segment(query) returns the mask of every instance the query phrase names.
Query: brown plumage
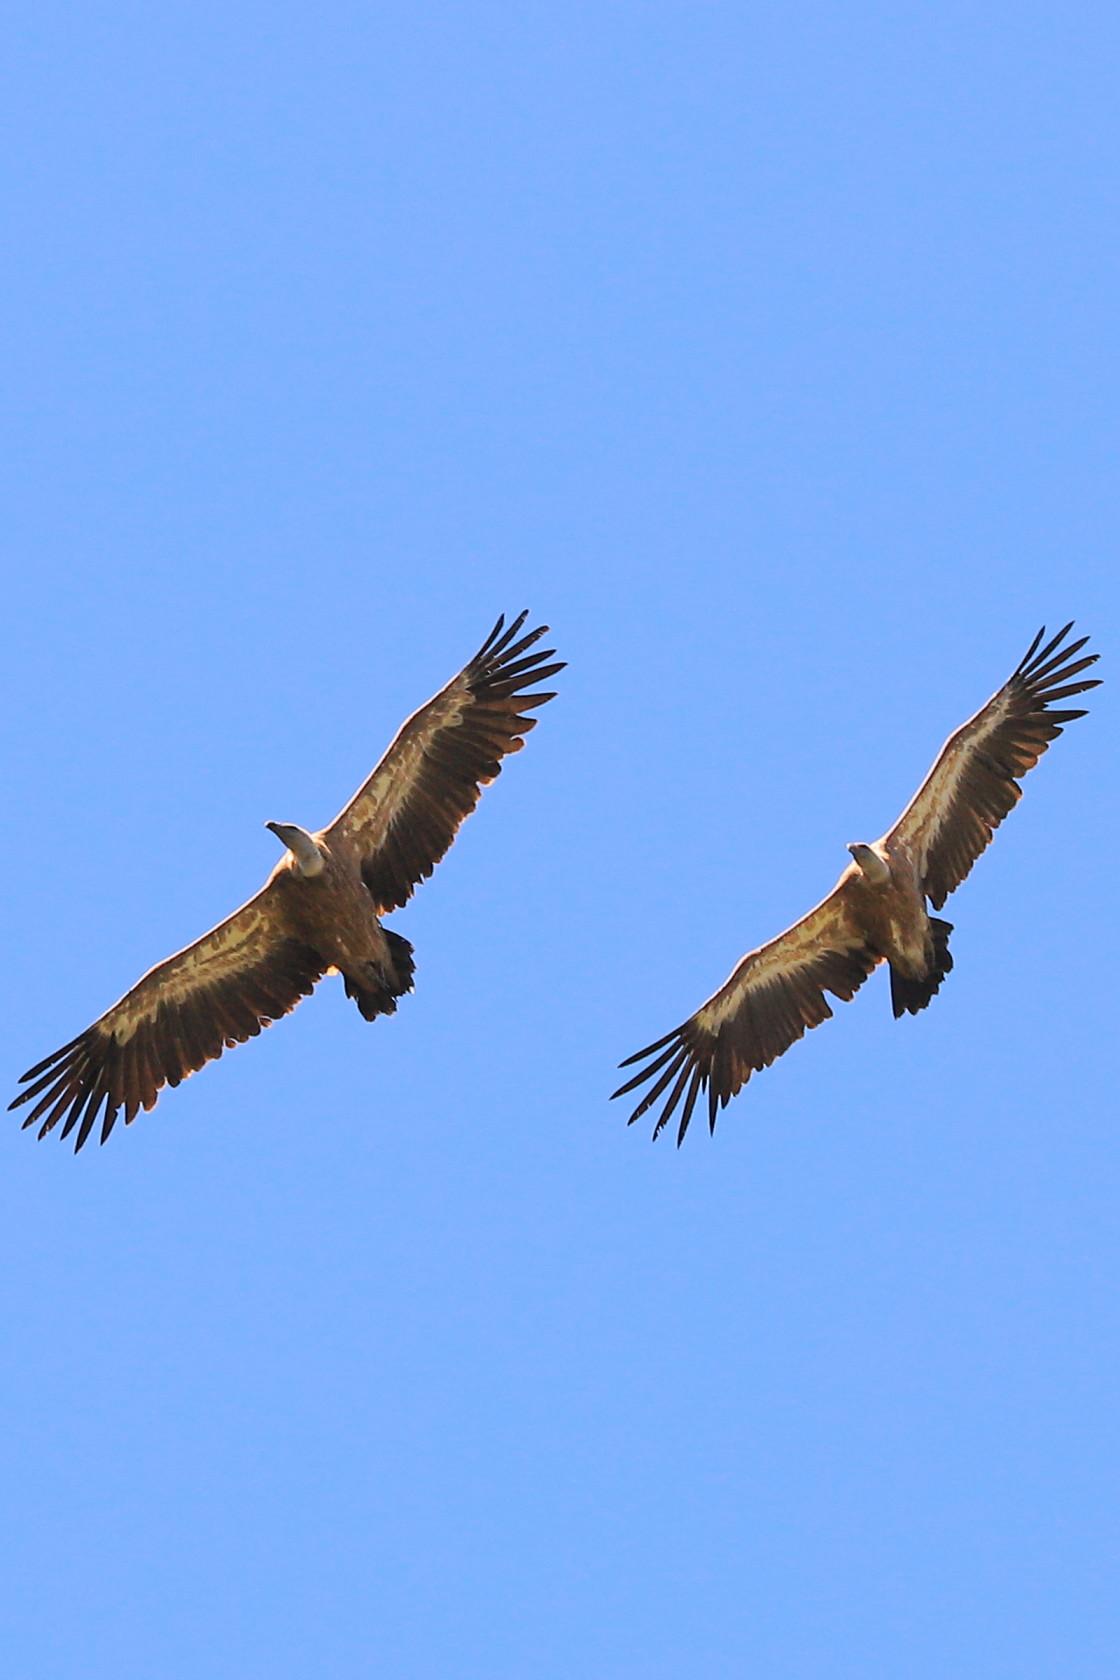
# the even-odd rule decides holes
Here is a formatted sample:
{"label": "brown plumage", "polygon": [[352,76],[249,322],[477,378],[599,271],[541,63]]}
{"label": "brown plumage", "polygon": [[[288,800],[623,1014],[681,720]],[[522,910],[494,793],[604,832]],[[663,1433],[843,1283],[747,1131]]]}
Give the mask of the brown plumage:
{"label": "brown plumage", "polygon": [[880,961],[890,963],[893,1015],[924,1009],[953,965],[947,944],[951,925],[927,913],[926,900],[937,910],[964,879],[1022,793],[1016,779],[1032,768],[1066,722],[1084,715],[1084,710],[1049,710],[1054,703],[1099,685],[1097,679],[1071,681],[1099,656],[1076,658],[1088,637],[1063,645],[1071,624],[1040,649],[1042,630],[1009,680],[978,713],[949,738],[921,788],[893,828],[875,844],[849,846],[854,858],[827,899],[783,934],[744,957],[723,987],[681,1026],[620,1065],[645,1064],[614,1096],[654,1081],[630,1117],[631,1123],[665,1097],[654,1131],[655,1138],[682,1101],[677,1140],[682,1141],[700,1092],[707,1090],[709,1123],[756,1071],[769,1065],[809,1029],[832,1015],[825,991],[847,1002]]}
{"label": "brown plumage", "polygon": [[39,1124],[41,1138],[61,1122],[63,1138],[76,1128],[75,1150],[82,1147],[101,1113],[101,1142],[106,1140],[123,1106],[126,1124],[155,1105],[158,1094],[290,1011],[324,974],[338,969],[365,1019],[395,1012],[398,997],[411,989],[413,966],[409,941],[381,926],[380,916],[403,905],[446,853],[485,785],[499,775],[502,757],[519,749],[537,720],[524,714],[555,696],[524,691],[562,669],[562,662],[546,664],[552,650],[534,649],[547,625],[520,636],[524,612],[506,629],[503,617],[466,668],[405,723],[373,774],[331,825],[314,835],[294,825],[268,824],[289,849],[259,893],[200,940],[152,969],[91,1027],[26,1073],[12,1108],[35,1102],[23,1125]]}

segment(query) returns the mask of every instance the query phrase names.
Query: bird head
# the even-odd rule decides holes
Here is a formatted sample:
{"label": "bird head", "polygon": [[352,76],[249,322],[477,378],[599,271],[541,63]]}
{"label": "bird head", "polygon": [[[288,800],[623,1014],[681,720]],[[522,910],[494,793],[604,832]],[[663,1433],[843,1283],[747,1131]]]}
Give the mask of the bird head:
{"label": "bird head", "polygon": [[277,836],[293,855],[297,872],[304,877],[312,877],[321,874],[324,868],[324,861],[321,849],[310,833],[298,825],[272,822],[268,822],[264,825]]}
{"label": "bird head", "polygon": [[872,885],[885,885],[890,879],[891,874],[889,865],[872,846],[864,843],[851,843],[846,847],[859,867],[865,879]]}

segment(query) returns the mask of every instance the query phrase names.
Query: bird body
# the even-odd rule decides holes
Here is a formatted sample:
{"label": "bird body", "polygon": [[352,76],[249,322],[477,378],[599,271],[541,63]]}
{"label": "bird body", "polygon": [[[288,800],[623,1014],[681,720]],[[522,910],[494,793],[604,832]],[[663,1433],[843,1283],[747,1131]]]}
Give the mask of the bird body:
{"label": "bird body", "polygon": [[654,1137],[681,1103],[678,1142],[682,1141],[700,1092],[706,1090],[712,1129],[718,1112],[756,1072],[771,1064],[799,1038],[833,1014],[824,993],[849,1001],[879,963],[889,964],[894,1016],[926,1008],[954,964],[947,945],[952,925],[933,914],[964,879],[1022,793],[1016,779],[1032,767],[1065,723],[1084,715],[1083,709],[1051,711],[1053,703],[1099,685],[1096,679],[1074,681],[1098,656],[1075,658],[1088,638],[1065,644],[1069,624],[1043,648],[1041,631],[1008,682],[947,741],[922,786],[893,828],[872,845],[850,844],[852,860],[827,898],[785,932],[744,957],[726,983],[689,1020],[621,1065],[644,1064],[614,1095],[653,1082],[630,1117],[633,1122],[664,1097]]}
{"label": "bird body", "polygon": [[60,1124],[62,1138],[76,1128],[75,1148],[81,1148],[101,1113],[101,1142],[106,1140],[122,1107],[126,1123],[155,1105],[158,1094],[290,1011],[324,975],[337,970],[365,1020],[392,1013],[413,982],[412,945],[381,921],[387,913],[406,904],[419,881],[429,877],[507,754],[519,750],[537,719],[523,714],[555,696],[524,691],[562,669],[562,663],[546,664],[552,650],[532,651],[547,625],[519,637],[526,613],[507,627],[502,617],[472,661],[434,698],[407,720],[372,775],[333,822],[314,834],[295,824],[268,823],[287,849],[262,889],[235,913],[188,947],[155,966],[87,1030],[23,1075],[24,1090],[10,1106],[35,1103],[23,1125],[39,1124],[40,1138]]}
{"label": "bird body", "polygon": [[293,825],[268,824],[291,848],[273,870],[267,888],[274,896],[274,923],[288,937],[316,951],[325,964],[324,972],[338,971],[343,977],[348,995],[355,998],[365,1019],[395,1012],[398,998],[412,988],[411,944],[383,926],[361,874],[360,861],[349,845],[330,845],[327,831],[314,835],[298,830],[309,846],[300,843],[300,852],[291,850]]}
{"label": "bird body", "polygon": [[849,846],[855,861],[845,872],[837,886],[845,889],[854,907],[856,919],[865,930],[871,943],[900,975],[918,982],[927,976],[933,961],[934,941],[917,862],[910,847],[888,833],[871,847]]}

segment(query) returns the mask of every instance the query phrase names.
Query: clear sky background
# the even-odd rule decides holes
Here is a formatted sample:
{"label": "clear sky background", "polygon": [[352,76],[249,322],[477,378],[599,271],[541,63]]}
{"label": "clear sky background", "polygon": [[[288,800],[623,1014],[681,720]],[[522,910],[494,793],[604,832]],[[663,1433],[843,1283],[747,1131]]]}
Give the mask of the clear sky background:
{"label": "clear sky background", "polygon": [[[466,662],[498,614],[529,607],[568,662],[559,697],[395,927],[416,943],[417,988],[394,1019],[366,1025],[337,982],[82,1156],[9,1127],[3,1139],[0,1668],[18,1680],[945,1680],[1117,1675],[1120,1121],[1116,1101],[1118,28],[1113,7],[1072,3],[313,3],[21,4],[0,28],[3,342],[3,1059],[8,1083],[255,890],[278,855],[265,819],[325,823],[365,776],[402,719]],[[882,974],[678,1150],[607,1102],[619,1060],[690,1014],[745,951],[800,916],[901,810],[945,737],[1006,678],[1042,622],[1091,631],[1107,685],[1028,779],[1025,800],[949,907],[957,968],[927,1013],[895,1024]]]}

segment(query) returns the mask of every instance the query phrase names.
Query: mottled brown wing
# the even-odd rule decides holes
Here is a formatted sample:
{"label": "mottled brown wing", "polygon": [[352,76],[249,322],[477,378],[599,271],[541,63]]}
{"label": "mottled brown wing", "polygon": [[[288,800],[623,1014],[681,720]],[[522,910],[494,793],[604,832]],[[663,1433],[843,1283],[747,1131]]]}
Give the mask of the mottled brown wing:
{"label": "mottled brown wing", "polygon": [[714,1130],[716,1115],[756,1072],[771,1064],[810,1028],[832,1016],[824,991],[848,1002],[880,960],[859,924],[848,885],[856,872],[853,864],[827,899],[787,931],[743,958],[725,985],[679,1028],[620,1064],[624,1067],[645,1060],[646,1066],[613,1094],[619,1097],[652,1078],[655,1082],[630,1117],[630,1124],[651,1108],[668,1088],[668,1094],[653,1131],[655,1139],[683,1098],[677,1141],[683,1141],[700,1090],[708,1091],[710,1128]]}
{"label": "mottled brown wing", "polygon": [[1011,678],[978,713],[949,738],[921,788],[887,838],[907,845],[916,861],[923,889],[935,908],[940,909],[951,892],[961,884],[1023,792],[1016,779],[1030,770],[1067,722],[1085,715],[1084,709],[1048,710],[1056,702],[1100,685],[1097,679],[1070,681],[1097,660],[1098,654],[1076,659],[1088,636],[1062,647],[1072,622],[1036,653],[1046,631],[1041,630]]}
{"label": "mottled brown wing", "polygon": [[517,639],[527,614],[523,613],[506,629],[503,616],[474,658],[457,677],[406,722],[372,775],[325,833],[329,845],[353,847],[360,859],[363,878],[381,914],[403,906],[449,849],[461,824],[476,806],[482,788],[500,773],[502,757],[520,749],[537,720],[523,714],[555,697],[553,693],[524,693],[525,689],[565,668],[563,663],[544,664],[553,650],[525,653],[548,629],[544,625]]}
{"label": "mottled brown wing", "polygon": [[36,1101],[23,1126],[40,1121],[40,1139],[61,1121],[63,1139],[77,1126],[76,1150],[83,1146],[102,1110],[101,1143],[107,1139],[122,1105],[129,1124],[140,1108],[152,1109],[163,1086],[177,1086],[185,1077],[290,1011],[329,967],[315,952],[284,932],[270,885],[197,942],[152,968],[129,992],[86,1031],[27,1072],[21,1082],[30,1085],[9,1107]]}

